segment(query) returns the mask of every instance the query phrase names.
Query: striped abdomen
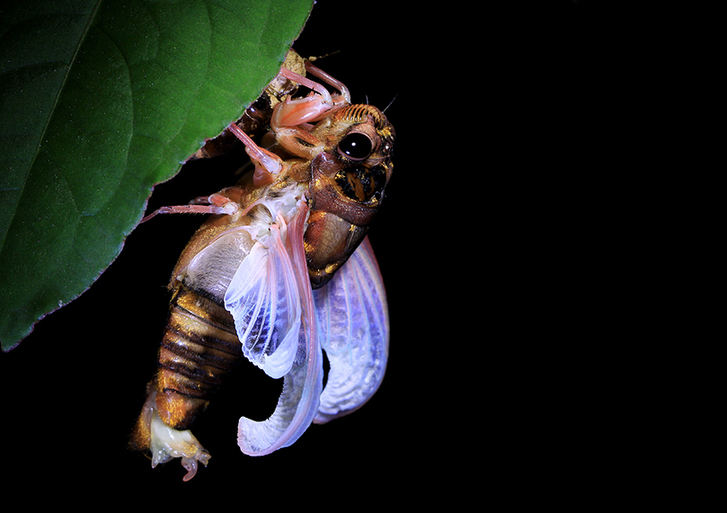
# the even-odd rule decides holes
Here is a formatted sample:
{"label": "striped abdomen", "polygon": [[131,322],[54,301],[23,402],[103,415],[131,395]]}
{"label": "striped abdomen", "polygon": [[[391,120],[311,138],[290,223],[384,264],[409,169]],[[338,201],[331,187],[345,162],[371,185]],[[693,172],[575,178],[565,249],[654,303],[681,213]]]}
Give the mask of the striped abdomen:
{"label": "striped abdomen", "polygon": [[187,429],[198,413],[208,405],[210,394],[217,389],[223,376],[242,356],[240,344],[235,331],[233,319],[224,307],[180,284],[172,299],[169,319],[159,353],[159,368],[155,381],[157,411],[164,423],[176,429]]}

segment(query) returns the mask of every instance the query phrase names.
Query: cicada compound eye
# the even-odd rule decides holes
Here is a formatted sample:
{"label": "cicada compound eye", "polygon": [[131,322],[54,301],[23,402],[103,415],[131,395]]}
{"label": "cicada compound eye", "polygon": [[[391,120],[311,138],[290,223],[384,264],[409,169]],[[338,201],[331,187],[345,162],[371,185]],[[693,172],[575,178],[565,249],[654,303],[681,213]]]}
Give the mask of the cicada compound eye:
{"label": "cicada compound eye", "polygon": [[357,161],[364,160],[369,157],[373,149],[373,143],[369,137],[363,133],[358,132],[354,132],[345,136],[338,145],[338,151],[346,158]]}

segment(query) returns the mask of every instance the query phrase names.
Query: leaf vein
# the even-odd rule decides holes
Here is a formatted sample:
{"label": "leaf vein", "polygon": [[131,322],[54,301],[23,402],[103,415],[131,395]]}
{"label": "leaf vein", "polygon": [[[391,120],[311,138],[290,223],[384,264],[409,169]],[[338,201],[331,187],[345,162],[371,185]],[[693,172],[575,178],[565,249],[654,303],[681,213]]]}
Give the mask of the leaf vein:
{"label": "leaf vein", "polygon": [[68,69],[58,90],[42,130],[32,159],[23,179],[16,207],[11,216],[7,231],[0,242],[0,254],[3,250],[7,233],[9,233],[11,227],[19,210],[19,206],[25,193],[25,185],[27,184],[29,175],[34,166],[47,130],[65,86],[81,47],[94,21],[103,0],[97,0],[96,4],[93,9],[85,26],[68,65]]}
{"label": "leaf vein", "polygon": [[[122,48],[114,38],[101,26],[99,26],[99,30],[103,33],[114,46],[123,60],[127,73],[127,78],[129,85],[129,96],[131,105],[130,112],[131,117],[130,122],[132,129],[132,134],[128,139],[124,153],[125,155],[125,161],[122,176],[119,178],[122,182],[129,170],[129,157],[131,152],[131,148],[135,124],[135,109],[134,92],[132,74],[132,68],[129,60]],[[110,200],[108,197],[104,205],[105,206]],[[103,207],[100,206],[98,210],[99,210]]]}

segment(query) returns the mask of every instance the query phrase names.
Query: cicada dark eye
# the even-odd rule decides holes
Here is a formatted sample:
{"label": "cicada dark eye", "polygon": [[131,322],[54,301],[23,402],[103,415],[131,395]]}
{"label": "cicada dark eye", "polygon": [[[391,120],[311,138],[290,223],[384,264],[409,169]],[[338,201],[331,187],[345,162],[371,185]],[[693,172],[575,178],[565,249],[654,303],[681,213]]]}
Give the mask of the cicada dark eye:
{"label": "cicada dark eye", "polygon": [[352,160],[365,160],[371,153],[373,148],[373,144],[371,140],[366,134],[355,132],[347,135],[341,140],[338,146],[339,153]]}

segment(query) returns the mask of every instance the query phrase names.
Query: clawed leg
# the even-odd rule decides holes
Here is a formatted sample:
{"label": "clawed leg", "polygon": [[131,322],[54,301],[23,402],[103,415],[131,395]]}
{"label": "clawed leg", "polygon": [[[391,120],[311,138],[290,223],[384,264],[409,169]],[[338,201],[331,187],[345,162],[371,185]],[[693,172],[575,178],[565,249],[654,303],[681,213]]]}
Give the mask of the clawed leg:
{"label": "clawed leg", "polygon": [[281,69],[280,74],[290,80],[311,89],[311,93],[304,98],[288,99],[275,106],[271,119],[271,128],[275,135],[277,143],[290,153],[301,158],[312,159],[322,151],[325,144],[313,134],[311,122],[317,121],[339,108],[350,103],[350,95],[347,88],[343,84],[307,61],[306,69],[311,75],[319,79],[338,91],[332,96],[324,85],[284,68]]}
{"label": "clawed leg", "polygon": [[160,214],[221,214],[232,215],[239,211],[240,207],[239,202],[235,200],[239,195],[238,188],[232,187],[209,196],[196,198],[186,205],[166,206],[161,207],[142,219],[141,224]]}
{"label": "clawed leg", "polygon": [[306,70],[312,75],[320,79],[339,91],[338,97],[334,96],[333,99],[334,104],[351,104],[351,98],[348,88],[341,82],[314,65],[310,61],[306,61]]}
{"label": "clawed leg", "polygon": [[304,98],[288,99],[275,107],[271,121],[271,125],[274,130],[279,127],[290,127],[299,126],[305,123],[317,121],[335,109],[350,103],[351,98],[348,89],[340,82],[310,63],[306,61],[306,71],[339,91],[336,95],[331,95],[323,85],[310,79],[282,67],[280,74],[292,81],[311,89],[312,93]]}
{"label": "clawed leg", "polygon": [[235,123],[231,123],[227,129],[232,133],[245,145],[246,151],[255,165],[255,170],[253,176],[253,183],[256,187],[269,184],[273,182],[273,176],[277,174],[282,170],[283,164],[282,159],[277,155],[259,146]]}

